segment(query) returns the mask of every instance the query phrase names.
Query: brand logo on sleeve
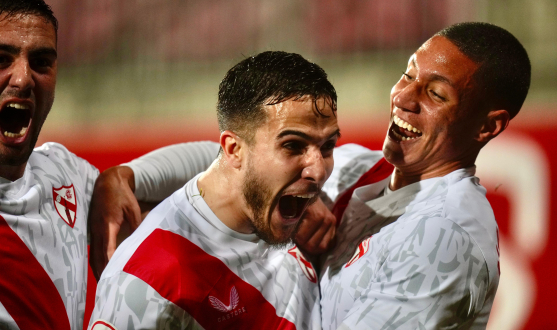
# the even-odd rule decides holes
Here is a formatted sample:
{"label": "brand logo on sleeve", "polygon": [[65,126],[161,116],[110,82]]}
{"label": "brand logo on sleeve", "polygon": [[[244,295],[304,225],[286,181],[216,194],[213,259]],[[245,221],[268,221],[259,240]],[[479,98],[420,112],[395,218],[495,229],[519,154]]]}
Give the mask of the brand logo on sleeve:
{"label": "brand logo on sleeve", "polygon": [[61,218],[73,229],[76,220],[77,206],[75,191],[73,184],[69,186],[64,186],[57,188],[53,188],[52,190],[54,207]]}
{"label": "brand logo on sleeve", "polygon": [[218,318],[218,322],[223,322],[221,321],[227,320],[234,317],[246,312],[245,307],[239,308],[237,309],[239,302],[239,295],[234,285],[230,290],[229,305],[225,305],[222,301],[217,298],[213,296],[209,296],[208,298],[212,307],[223,313],[227,313],[226,315]]}
{"label": "brand logo on sleeve", "polygon": [[350,260],[345,266],[345,268],[350,266],[351,265],[363,256],[364,256],[367,251],[369,250],[369,246],[371,238],[371,236],[360,243],[353,256]]}
{"label": "brand logo on sleeve", "polygon": [[309,280],[314,283],[317,283],[317,278],[316,273],[311,264],[303,255],[299,249],[295,246],[289,250],[288,251],[289,254],[295,257],[300,267],[305,275],[308,279]]}

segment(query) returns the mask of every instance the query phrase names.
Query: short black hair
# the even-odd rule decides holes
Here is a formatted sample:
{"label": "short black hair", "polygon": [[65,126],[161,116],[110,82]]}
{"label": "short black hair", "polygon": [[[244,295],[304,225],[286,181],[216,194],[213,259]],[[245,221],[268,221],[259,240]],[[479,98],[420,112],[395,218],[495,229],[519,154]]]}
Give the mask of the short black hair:
{"label": "short black hair", "polygon": [[319,115],[324,115],[317,106],[317,99],[323,98],[331,107],[335,116],[337,97],[335,89],[329,81],[325,72],[321,67],[308,61],[298,54],[279,51],[266,51],[254,56],[248,57],[237,64],[227,72],[219,87],[217,114],[220,131],[231,130],[250,143],[256,130],[267,118],[262,106],[277,104],[291,99],[296,100],[309,95],[313,100],[314,106]]}
{"label": "short black hair", "polygon": [[450,41],[465,55],[480,66],[473,77],[483,90],[488,106],[496,107],[507,110],[512,118],[516,116],[523,104],[528,92],[531,79],[531,65],[526,51],[520,42],[509,32],[502,28],[492,24],[479,22],[465,22],[452,25],[440,31],[435,35],[444,37]]}
{"label": "short black hair", "polygon": [[53,13],[51,7],[42,0],[0,0],[0,15],[6,14],[6,18],[14,17],[14,16],[22,14],[34,15],[39,16],[45,19],[52,24],[54,28],[56,33],[58,29],[58,22]]}

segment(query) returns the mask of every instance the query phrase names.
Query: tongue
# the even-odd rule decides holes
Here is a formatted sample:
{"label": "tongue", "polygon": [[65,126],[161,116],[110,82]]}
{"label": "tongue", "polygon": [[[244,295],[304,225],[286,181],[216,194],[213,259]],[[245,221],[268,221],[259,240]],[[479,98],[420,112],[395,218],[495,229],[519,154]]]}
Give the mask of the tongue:
{"label": "tongue", "polygon": [[29,121],[28,114],[24,111],[7,108],[0,112],[0,124],[3,132],[19,133],[23,127],[26,127]]}
{"label": "tongue", "polygon": [[297,212],[297,198],[296,198],[292,196],[284,196],[280,198],[279,203],[279,210],[282,216],[286,219],[293,218],[296,216]]}

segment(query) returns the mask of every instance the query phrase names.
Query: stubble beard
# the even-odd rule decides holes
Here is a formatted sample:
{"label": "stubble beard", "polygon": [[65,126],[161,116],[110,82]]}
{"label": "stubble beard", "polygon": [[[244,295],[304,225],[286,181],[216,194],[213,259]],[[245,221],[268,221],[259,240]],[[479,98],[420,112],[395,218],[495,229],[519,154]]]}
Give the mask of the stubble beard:
{"label": "stubble beard", "polygon": [[262,178],[257,173],[251,164],[252,163],[248,163],[248,169],[246,177],[244,181],[242,189],[243,195],[247,205],[251,209],[253,216],[250,220],[254,232],[258,237],[266,242],[276,249],[282,249],[292,242],[292,239],[297,231],[300,223],[299,221],[290,235],[288,235],[286,239],[281,237],[276,237],[273,233],[265,213],[267,206],[271,205],[273,201],[272,192],[266,186]]}

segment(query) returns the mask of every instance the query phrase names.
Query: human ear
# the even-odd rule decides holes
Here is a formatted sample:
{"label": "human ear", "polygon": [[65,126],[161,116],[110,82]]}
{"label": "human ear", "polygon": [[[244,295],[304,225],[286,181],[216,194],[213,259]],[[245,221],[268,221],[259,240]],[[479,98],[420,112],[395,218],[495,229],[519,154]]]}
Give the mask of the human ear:
{"label": "human ear", "polygon": [[498,135],[506,129],[510,120],[510,116],[507,110],[493,110],[488,113],[486,117],[483,125],[476,139],[480,142],[486,143]]}
{"label": "human ear", "polygon": [[232,131],[226,130],[221,133],[219,141],[222,149],[223,156],[226,160],[232,167],[237,169],[241,168],[242,158],[242,153],[244,142],[241,138]]}

